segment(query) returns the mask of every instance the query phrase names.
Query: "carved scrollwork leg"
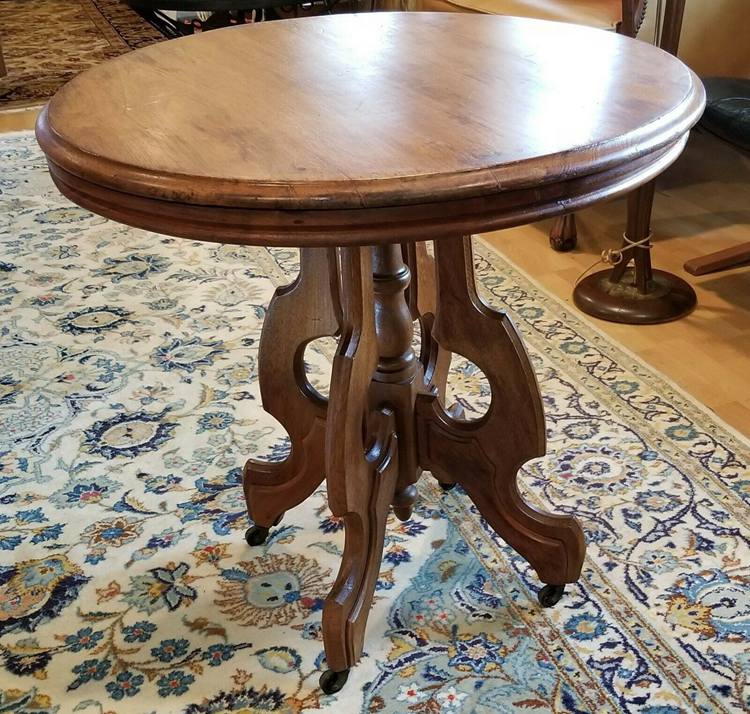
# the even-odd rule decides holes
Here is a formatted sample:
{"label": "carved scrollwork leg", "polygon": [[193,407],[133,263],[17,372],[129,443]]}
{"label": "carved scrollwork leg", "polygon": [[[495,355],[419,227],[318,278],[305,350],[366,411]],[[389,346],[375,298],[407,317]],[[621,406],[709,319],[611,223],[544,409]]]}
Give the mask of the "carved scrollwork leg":
{"label": "carved scrollwork leg", "polygon": [[[325,453],[324,448],[327,401],[314,391],[307,380],[304,367],[304,351],[307,344],[318,337],[335,335],[339,328],[339,309],[337,292],[335,252],[322,248],[310,248],[300,250],[300,273],[294,282],[277,290],[270,304],[263,327],[258,358],[260,389],[264,408],[277,419],[288,432],[291,443],[290,455],[282,462],[263,462],[251,459],[245,464],[243,486],[249,514],[259,530],[266,530],[286,511],[306,499],[322,482],[325,472]],[[264,538],[256,537],[256,541],[261,543]]]}
{"label": "carved scrollwork leg", "polygon": [[323,631],[327,662],[331,672],[325,674],[320,683],[325,691],[336,691],[332,684],[342,680],[341,674],[356,663],[361,656],[366,622],[380,568],[386,521],[395,488],[398,471],[397,439],[393,412],[387,408],[371,409],[370,385],[378,365],[378,348],[373,311],[373,284],[370,248],[340,248],[341,297],[343,314],[340,343],[334,360],[330,393],[326,442],[326,468],[329,504],[333,514],[345,520],[345,546],[339,573],[324,606]]}
{"label": "carved scrollwork leg", "polygon": [[403,248],[404,258],[411,271],[412,279],[407,296],[412,318],[419,321],[421,336],[421,346],[419,358],[422,365],[424,382],[426,387],[437,386],[439,399],[444,405],[447,377],[451,360],[451,353],[440,346],[434,336],[434,325],[437,301],[437,290],[435,260],[427,251],[426,242],[404,244]]}
{"label": "carved scrollwork leg", "polygon": [[[435,338],[434,331],[435,316],[437,312],[437,281],[435,260],[427,251],[426,242],[403,244],[404,257],[412,272],[412,281],[407,297],[413,318],[419,321],[421,342],[419,358],[422,366],[424,385],[427,392],[437,390],[438,399],[442,405],[447,406],[446,401],[447,382],[452,354],[440,346]],[[459,419],[463,416],[463,408],[456,402],[448,412]],[[440,482],[441,487],[447,492],[454,487],[456,483]],[[421,465],[417,470],[417,474],[421,475]],[[399,484],[405,493],[408,489]]]}
{"label": "carved scrollwork leg", "polygon": [[543,408],[535,376],[522,342],[508,316],[490,308],[477,295],[474,283],[471,244],[469,237],[462,239],[445,239],[436,243],[438,279],[438,308],[433,334],[441,345],[470,359],[483,370],[491,387],[492,399],[488,412],[480,419],[469,421],[457,419],[446,411],[434,395],[420,395],[417,400],[418,453],[421,466],[434,472],[440,481],[460,483],[496,532],[532,565],[543,582],[558,585],[578,580],[586,548],[582,531],[575,518],[548,514],[532,508],[521,498],[516,481],[518,469],[529,459],[544,455],[546,446]]}

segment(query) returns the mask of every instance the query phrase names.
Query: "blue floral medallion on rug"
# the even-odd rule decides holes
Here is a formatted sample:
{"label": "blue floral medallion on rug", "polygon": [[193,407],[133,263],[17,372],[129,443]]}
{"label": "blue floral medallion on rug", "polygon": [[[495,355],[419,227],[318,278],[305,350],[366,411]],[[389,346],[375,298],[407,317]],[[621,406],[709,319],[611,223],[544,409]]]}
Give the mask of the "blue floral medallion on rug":
{"label": "blue floral medallion on rug", "polygon": [[[537,507],[579,515],[589,548],[582,576],[553,610],[537,606],[535,573],[489,529],[459,488],[445,495],[426,474],[414,518],[404,524],[390,520],[381,572],[366,638],[366,654],[341,693],[327,697],[316,687],[322,662],[321,609],[341,557],[342,525],[327,510],[324,490],[286,515],[263,547],[248,547],[240,468],[248,456],[279,458],[286,450],[283,431],[260,407],[255,360],[264,312],[275,286],[291,282],[297,266],[297,251],[213,245],[165,237],[115,224],[71,205],[55,191],[31,133],[0,138],[0,712],[211,712],[416,712],[642,712],[646,714],[745,712],[750,708],[750,485],[748,444],[541,289],[481,241],[475,241],[479,292],[513,317],[528,345],[545,400],[549,454],[525,466],[520,480],[527,499]],[[451,376],[451,392],[471,415],[486,408],[489,395],[475,367],[457,360]],[[332,345],[322,342],[307,350],[311,378],[326,382]]]}

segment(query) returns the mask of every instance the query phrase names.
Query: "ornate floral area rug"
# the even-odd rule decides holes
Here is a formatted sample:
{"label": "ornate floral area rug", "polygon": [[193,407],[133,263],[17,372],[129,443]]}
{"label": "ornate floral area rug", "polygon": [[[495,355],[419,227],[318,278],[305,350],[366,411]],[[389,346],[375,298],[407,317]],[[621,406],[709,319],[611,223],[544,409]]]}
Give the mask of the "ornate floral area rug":
{"label": "ornate floral area rug", "polygon": [[[284,433],[260,408],[255,359],[264,311],[275,286],[292,280],[297,251],[212,245],[161,236],[112,223],[71,205],[54,189],[31,133],[0,138],[0,712],[166,713],[273,712],[401,713],[604,712],[744,712],[750,707],[749,445],[535,285],[480,240],[476,244],[478,281],[485,299],[512,315],[527,341],[545,398],[549,440],[549,455],[526,466],[521,481],[536,506],[578,514],[586,531],[588,554],[582,577],[552,610],[536,605],[537,580],[525,563],[491,532],[459,488],[444,495],[428,475],[421,483],[421,504],[410,522],[389,522],[383,565],[366,639],[366,655],[341,693],[325,697],[317,687],[322,655],[321,608],[342,551],[341,524],[329,517],[324,490],[286,515],[265,546],[250,549],[242,537],[247,526],[238,468],[249,455],[278,457],[285,450]],[[454,394],[470,412],[486,409],[488,394],[473,366],[456,362],[451,379]],[[327,345],[308,351],[311,373],[324,380],[329,365]]]}
{"label": "ornate floral area rug", "polygon": [[105,60],[164,39],[162,34],[125,3],[120,0],[0,0],[0,39],[8,75],[0,80],[0,109],[16,108],[39,103],[49,98],[66,82],[80,72]]}

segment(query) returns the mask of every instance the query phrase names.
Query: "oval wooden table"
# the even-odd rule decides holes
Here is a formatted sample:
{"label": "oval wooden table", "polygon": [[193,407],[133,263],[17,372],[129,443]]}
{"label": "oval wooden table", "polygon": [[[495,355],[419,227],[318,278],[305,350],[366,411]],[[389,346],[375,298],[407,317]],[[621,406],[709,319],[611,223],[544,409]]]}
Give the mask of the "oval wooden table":
{"label": "oval wooden table", "polygon": [[[526,351],[508,316],[487,306],[475,292],[470,235],[561,213],[634,188],[654,177],[677,157],[703,107],[704,93],[698,78],[679,61],[654,47],[613,34],[574,26],[496,16],[417,13],[380,13],[313,18],[232,28],[152,46],[98,66],[65,85],[39,117],[37,135],[58,188],[72,201],[117,221],[171,235],[218,242],[301,248],[301,272],[292,284],[277,291],[269,307],[260,344],[260,385],[264,405],[290,433],[291,453],[283,463],[246,463],[244,489],[251,520],[248,543],[260,544],[285,512],[308,497],[326,477],[330,509],[345,521],[345,547],[340,570],[323,609],[323,629],[328,668],[320,679],[324,692],[338,691],[362,652],[365,626],[379,569],[389,507],[403,520],[410,516],[421,470],[429,470],[447,488],[459,482],[493,528],[533,566],[543,584],[539,602],[552,606],[580,573],[585,550],[583,532],[573,517],[541,513],[523,502],[515,481],[521,464],[545,453],[545,422],[539,390]],[[444,401],[451,352],[466,356],[484,371],[492,390],[491,407],[480,419],[468,420]],[[302,361],[306,343],[325,334],[339,336],[327,402],[307,382]],[[412,350],[413,319],[421,325],[421,349]],[[248,83],[246,69],[259,66],[265,71]],[[434,240],[434,262],[424,247]]]}

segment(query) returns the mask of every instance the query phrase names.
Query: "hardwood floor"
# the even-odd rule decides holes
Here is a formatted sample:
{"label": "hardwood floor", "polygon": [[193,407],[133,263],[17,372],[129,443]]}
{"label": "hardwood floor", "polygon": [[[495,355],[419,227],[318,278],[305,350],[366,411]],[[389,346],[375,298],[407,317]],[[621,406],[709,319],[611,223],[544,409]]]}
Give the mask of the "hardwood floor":
{"label": "hardwood floor", "polygon": [[18,131],[28,129],[33,129],[36,117],[41,107],[33,107],[24,109],[5,111],[0,112],[0,133],[7,132]]}
{"label": "hardwood floor", "polygon": [[[750,156],[703,132],[694,132],[683,155],[658,181],[652,221],[654,266],[677,274],[696,288],[699,307],[686,318],[662,325],[628,326],[587,318],[695,397],[737,430],[750,437],[750,265],[716,274],[697,277],[684,272],[683,263],[689,258],[750,240]],[[548,246],[549,222],[500,231],[485,236],[493,245],[545,287],[572,306],[571,289],[578,277],[598,259],[602,249],[618,246],[625,221],[625,200],[619,199],[578,213],[579,247],[567,255],[553,252]]]}
{"label": "hardwood floor", "polygon": [[[663,325],[629,326],[588,319],[674,381],[736,429],[750,438],[750,266],[712,275],[693,277],[681,268],[688,258],[750,240],[750,157],[705,133],[694,132],[683,156],[658,180],[652,225],[655,246],[652,257],[654,266],[677,273],[696,288],[699,307],[687,318]],[[624,198],[579,212],[579,248],[568,254],[555,253],[548,246],[549,221],[485,235],[497,248],[549,290],[572,305],[571,289],[579,275],[594,263],[602,249],[617,246],[625,220]],[[0,133],[32,128],[37,110],[0,113]]]}

